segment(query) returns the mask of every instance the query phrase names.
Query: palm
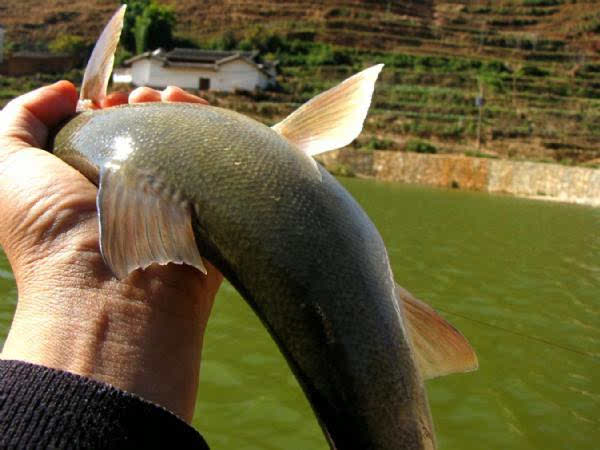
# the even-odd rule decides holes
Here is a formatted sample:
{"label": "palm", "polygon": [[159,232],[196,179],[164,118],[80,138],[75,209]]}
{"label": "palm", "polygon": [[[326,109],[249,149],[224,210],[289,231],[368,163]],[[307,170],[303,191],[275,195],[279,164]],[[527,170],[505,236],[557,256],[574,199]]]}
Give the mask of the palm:
{"label": "palm", "polygon": [[[8,128],[0,139],[0,211],[6,212],[0,218],[0,243],[5,249],[15,273],[33,271],[20,269],[39,267],[40,262],[54,261],[62,255],[70,262],[77,261],[77,268],[85,271],[85,278],[100,278],[116,283],[103,262],[100,254],[96,206],[97,188],[80,173],[53,155],[43,150],[50,129],[74,112],[74,98],[70,89],[63,86],[51,95],[46,94],[44,98],[32,98],[29,103],[12,113],[10,122],[4,122],[4,128]],[[136,274],[134,284],[148,286],[157,274],[164,279],[176,280],[188,286],[196,286],[200,293],[213,295],[220,283],[221,278],[218,272],[206,278],[200,277],[192,268],[170,265]],[[129,101],[159,101],[162,97],[156,91],[146,90],[139,93]],[[194,98],[177,90],[172,90],[163,95],[163,100],[188,101]],[[127,102],[127,97],[120,96],[112,101],[111,105]]]}

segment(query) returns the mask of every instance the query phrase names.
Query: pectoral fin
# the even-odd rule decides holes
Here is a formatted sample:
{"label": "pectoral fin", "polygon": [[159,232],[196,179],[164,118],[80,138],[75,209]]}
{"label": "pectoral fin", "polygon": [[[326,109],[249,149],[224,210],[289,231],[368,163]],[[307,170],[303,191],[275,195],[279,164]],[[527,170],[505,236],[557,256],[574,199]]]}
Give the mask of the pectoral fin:
{"label": "pectoral fin", "polygon": [[349,144],[360,134],[370,105],[375,82],[384,64],[380,64],[369,68],[349,78],[333,88],[315,97],[300,107],[281,122],[271,127],[277,132],[309,155],[314,155],[339,148]]}
{"label": "pectoral fin", "polygon": [[191,208],[186,202],[179,199],[170,198],[153,188],[151,178],[129,174],[126,177],[121,168],[109,165],[100,170],[100,186],[97,199],[100,223],[100,245],[103,258],[117,278],[122,279],[135,269],[140,268],[144,269],[153,263],[164,264],[171,262],[180,264],[184,263],[195,267],[206,274],[206,271],[196,244],[191,222]]}
{"label": "pectoral fin", "polygon": [[401,287],[396,285],[396,295],[403,311],[416,360],[420,372],[424,380],[459,372],[466,372],[476,370],[478,366],[477,356],[469,343],[463,335],[434,310]]}

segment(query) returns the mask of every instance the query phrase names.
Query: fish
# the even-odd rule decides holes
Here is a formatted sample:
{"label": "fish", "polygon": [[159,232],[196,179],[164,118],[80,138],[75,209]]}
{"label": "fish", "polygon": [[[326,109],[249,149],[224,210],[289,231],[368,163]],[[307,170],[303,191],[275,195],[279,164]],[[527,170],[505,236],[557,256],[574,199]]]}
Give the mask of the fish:
{"label": "fish", "polygon": [[119,280],[152,264],[184,263],[206,272],[201,258],[206,258],[229,280],[264,324],[298,380],[332,449],[435,449],[435,434],[424,383],[427,378],[477,369],[477,356],[464,336],[431,308],[395,283],[384,241],[363,209],[333,176],[314,159],[315,155],[347,145],[360,134],[382,64],[370,67],[307,102],[272,128],[236,112],[213,106],[178,103],[146,103],[99,109],[91,107],[105,96],[125,9],[124,5],[117,11],[100,36],[85,72],[78,113],[56,131],[50,150],[98,186],[97,205],[100,229],[100,248],[105,263]]}

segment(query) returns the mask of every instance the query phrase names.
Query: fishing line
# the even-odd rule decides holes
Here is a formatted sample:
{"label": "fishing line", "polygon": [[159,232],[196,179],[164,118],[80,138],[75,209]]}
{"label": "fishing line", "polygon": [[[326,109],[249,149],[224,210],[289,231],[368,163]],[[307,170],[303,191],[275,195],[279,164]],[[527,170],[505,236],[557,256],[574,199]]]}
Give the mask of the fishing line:
{"label": "fishing line", "polygon": [[485,326],[503,331],[507,333],[545,344],[549,346],[559,348],[563,350],[588,357],[600,362],[600,359],[597,355],[574,348],[536,337],[507,328],[489,323],[476,319],[471,318],[467,316],[440,308],[436,306],[435,309],[445,313],[451,315]]}

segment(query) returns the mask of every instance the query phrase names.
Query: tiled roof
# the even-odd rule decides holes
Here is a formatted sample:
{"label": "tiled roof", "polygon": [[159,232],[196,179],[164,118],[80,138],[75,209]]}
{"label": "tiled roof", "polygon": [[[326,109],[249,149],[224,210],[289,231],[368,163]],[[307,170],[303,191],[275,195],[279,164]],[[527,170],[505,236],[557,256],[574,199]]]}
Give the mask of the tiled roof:
{"label": "tiled roof", "polygon": [[163,54],[167,61],[178,62],[212,63],[217,63],[222,60],[238,55],[253,61],[257,57],[257,52],[224,51],[208,50],[181,48],[177,48]]}
{"label": "tiled roof", "polygon": [[154,59],[160,61],[166,66],[186,66],[211,68],[218,71],[218,65],[240,58],[255,66],[259,70],[264,72],[269,76],[274,76],[275,70],[277,63],[261,63],[257,62],[258,51],[251,52],[207,50],[186,48],[176,48],[170,51],[159,48],[159,49],[142,53],[124,61],[124,65],[128,66],[137,61],[143,59]]}

